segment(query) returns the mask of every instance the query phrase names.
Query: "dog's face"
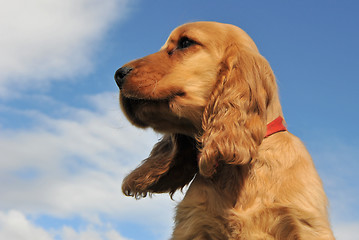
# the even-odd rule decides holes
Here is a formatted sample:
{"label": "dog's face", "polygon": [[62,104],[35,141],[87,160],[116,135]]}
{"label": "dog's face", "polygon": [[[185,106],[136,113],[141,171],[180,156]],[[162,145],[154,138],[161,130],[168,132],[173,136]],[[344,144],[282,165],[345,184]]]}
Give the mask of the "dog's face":
{"label": "dog's face", "polygon": [[256,46],[244,31],[231,25],[209,22],[198,22],[186,24],[175,29],[171,34],[163,47],[158,52],[126,64],[116,72],[115,79],[121,90],[120,97],[121,106],[128,119],[135,125],[139,127],[151,127],[157,131],[167,133],[179,133],[191,136],[197,134],[202,128],[202,115],[212,91],[222,70],[221,63],[225,57],[226,49],[235,42],[239,42],[247,48],[257,52]]}

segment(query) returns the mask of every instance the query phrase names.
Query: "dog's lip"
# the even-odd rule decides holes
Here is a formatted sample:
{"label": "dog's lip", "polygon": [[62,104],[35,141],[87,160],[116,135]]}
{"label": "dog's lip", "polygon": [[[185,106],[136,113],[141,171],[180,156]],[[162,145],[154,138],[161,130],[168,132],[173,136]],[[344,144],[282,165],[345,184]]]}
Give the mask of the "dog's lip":
{"label": "dog's lip", "polygon": [[187,94],[183,91],[178,91],[166,97],[162,98],[143,97],[139,96],[130,96],[121,92],[122,97],[127,99],[130,100],[138,102],[168,102],[172,100],[177,97],[183,97]]}

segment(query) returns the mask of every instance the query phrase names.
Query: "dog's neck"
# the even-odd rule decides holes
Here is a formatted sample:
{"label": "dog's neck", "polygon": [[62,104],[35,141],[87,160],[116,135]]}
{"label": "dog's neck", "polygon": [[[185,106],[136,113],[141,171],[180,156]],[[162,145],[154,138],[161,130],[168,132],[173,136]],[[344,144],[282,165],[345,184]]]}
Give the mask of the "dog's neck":
{"label": "dog's neck", "polygon": [[284,119],[282,110],[278,94],[275,94],[272,98],[270,103],[267,108],[267,122],[265,123],[269,124],[270,123],[280,116],[281,117],[283,118],[283,123],[285,126],[285,121]]}

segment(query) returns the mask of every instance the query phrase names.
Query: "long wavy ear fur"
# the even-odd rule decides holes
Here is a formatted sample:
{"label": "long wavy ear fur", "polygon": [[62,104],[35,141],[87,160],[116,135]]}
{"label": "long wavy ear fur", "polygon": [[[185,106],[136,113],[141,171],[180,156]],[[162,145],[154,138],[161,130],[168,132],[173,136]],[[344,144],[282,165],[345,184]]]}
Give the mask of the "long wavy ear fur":
{"label": "long wavy ear fur", "polygon": [[227,50],[226,55],[222,61],[222,65],[220,70],[215,88],[204,111],[202,122],[203,134],[198,139],[202,146],[199,164],[199,170],[201,175],[209,177],[215,173],[218,164],[232,164],[239,165],[247,163],[256,156],[257,148],[263,140],[266,129],[266,109],[273,93],[271,82],[275,81],[272,71],[267,61],[258,53],[246,48],[237,46],[230,46]]}
{"label": "long wavy ear fur", "polygon": [[172,195],[178,189],[182,188],[191,181],[194,176],[198,171],[197,162],[197,152],[196,143],[193,138],[179,134],[165,134],[161,141],[156,144],[151,152],[149,157],[143,161],[141,165],[131,172],[124,180],[122,186],[123,193],[128,196],[133,196],[137,198],[146,197],[147,194],[168,192]]}

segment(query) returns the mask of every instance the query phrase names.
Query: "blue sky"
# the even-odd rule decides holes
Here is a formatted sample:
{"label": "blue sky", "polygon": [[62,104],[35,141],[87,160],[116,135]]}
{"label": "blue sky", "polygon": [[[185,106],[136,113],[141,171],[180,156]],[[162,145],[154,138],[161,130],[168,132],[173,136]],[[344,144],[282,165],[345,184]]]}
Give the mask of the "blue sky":
{"label": "blue sky", "polygon": [[173,28],[189,21],[208,20],[234,24],[247,31],[256,43],[260,51],[269,61],[277,78],[285,117],[290,131],[302,139],[312,155],[330,201],[331,222],[337,239],[352,240],[359,236],[359,187],[358,164],[359,147],[358,109],[359,29],[359,1],[308,1],[253,1],[223,0],[219,1],[191,0],[175,1],[153,0],[87,0],[39,1],[14,0],[2,2],[0,13],[0,171],[0,239],[24,240],[29,238],[43,240],[101,240],[166,239],[170,236],[174,206],[183,196],[177,193],[173,202],[166,194],[138,201],[123,196],[120,189],[122,178],[150,153],[151,147],[161,137],[150,130],[144,131],[132,127],[123,116],[118,106],[118,90],[113,79],[114,71],[126,62],[157,51],[162,45]]}

